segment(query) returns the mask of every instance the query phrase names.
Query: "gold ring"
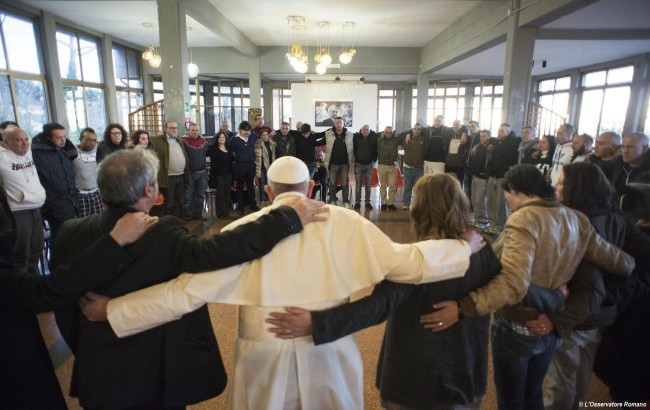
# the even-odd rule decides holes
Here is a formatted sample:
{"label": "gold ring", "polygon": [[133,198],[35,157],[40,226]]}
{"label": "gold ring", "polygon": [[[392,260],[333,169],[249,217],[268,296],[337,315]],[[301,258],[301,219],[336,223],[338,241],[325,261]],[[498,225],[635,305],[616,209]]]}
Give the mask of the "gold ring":
{"label": "gold ring", "polygon": [[443,326],[443,322],[438,322],[438,326],[442,327]]}

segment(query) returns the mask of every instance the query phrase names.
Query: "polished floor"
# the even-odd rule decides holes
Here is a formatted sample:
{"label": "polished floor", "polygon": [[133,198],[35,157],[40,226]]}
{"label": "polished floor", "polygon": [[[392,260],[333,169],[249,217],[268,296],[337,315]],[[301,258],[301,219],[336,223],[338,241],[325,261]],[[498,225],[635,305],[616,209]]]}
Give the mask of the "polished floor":
{"label": "polished floor", "polygon": [[[357,333],[357,337],[362,353],[364,365],[365,409],[381,409],[378,391],[374,386],[375,368],[385,325],[378,325]],[[373,188],[371,197],[374,210],[370,211],[361,208],[360,214],[376,223],[378,227],[396,242],[406,243],[413,240],[408,211],[401,211],[401,190],[398,191],[399,211],[379,211],[379,193],[377,188]],[[233,355],[237,324],[237,310],[235,306],[217,304],[209,306],[214,329],[218,339],[227,371],[231,376],[233,367]],[[62,389],[66,394],[69,388],[73,358],[59,334],[51,313],[39,315],[44,336],[50,349]],[[209,222],[191,221],[187,227],[197,234],[210,235],[216,233],[236,217],[228,219],[207,221]],[[607,402],[611,400],[604,385],[594,375],[587,400],[597,402]],[[225,409],[230,388],[230,383],[227,389],[220,397],[188,407],[192,409]],[[483,405],[483,409],[496,409],[496,400],[492,378],[489,376],[488,390]],[[67,397],[69,408],[74,409],[80,408],[76,399]],[[369,289],[352,296],[358,298],[369,293]]]}

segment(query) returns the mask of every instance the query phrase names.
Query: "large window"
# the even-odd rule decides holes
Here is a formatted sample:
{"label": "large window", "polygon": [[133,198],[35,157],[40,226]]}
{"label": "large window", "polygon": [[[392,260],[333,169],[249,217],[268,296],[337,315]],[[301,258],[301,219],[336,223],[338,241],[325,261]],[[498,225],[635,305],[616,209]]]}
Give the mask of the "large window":
{"label": "large window", "polygon": [[291,89],[273,89],[273,129],[279,129],[282,122],[287,122],[291,125],[292,115]]}
{"label": "large window", "polygon": [[42,130],[42,125],[49,121],[45,84],[34,22],[25,17],[0,10],[0,122],[8,120],[17,122],[31,137]]}
{"label": "large window", "polygon": [[130,49],[114,44],[112,49],[118,111],[120,121],[127,129],[129,123],[128,118],[129,114],[139,108],[143,105],[143,90],[141,70],[141,59],[138,51]]}
{"label": "large window", "polygon": [[634,66],[627,66],[586,73],[582,76],[581,89],[581,99],[578,128],[579,132],[594,135],[607,131],[622,133],[629,102],[630,88],[634,73]]}
{"label": "large window", "polygon": [[500,83],[494,83],[487,81],[482,81],[473,87],[473,93],[471,109],[471,116],[470,120],[478,121],[480,129],[487,129],[491,131],[493,135],[496,135],[500,124],[502,122],[503,102],[503,85]]}
{"label": "large window", "polygon": [[379,90],[378,107],[378,118],[377,131],[382,132],[386,126],[391,126],[395,127],[396,119],[396,112],[397,90]]}
{"label": "large window", "polygon": [[570,77],[566,77],[552,78],[539,81],[537,88],[537,99],[539,104],[543,107],[539,112],[539,117],[534,125],[538,127],[538,131],[539,135],[549,134],[553,135],[558,127],[568,118],[569,102]]}
{"label": "large window", "polygon": [[237,129],[242,120],[248,120],[248,110],[250,107],[250,98],[249,89],[244,81],[229,83],[221,81],[219,86],[214,86],[214,111],[215,129],[219,129],[221,121],[229,121],[231,130],[237,130]]}
{"label": "large window", "polygon": [[64,28],[58,28],[56,37],[59,62],[63,84],[64,98],[69,128],[69,135],[77,135],[80,130],[86,127],[92,127],[100,134],[106,126],[104,89],[103,88],[103,81],[99,42],[89,36]]}
{"label": "large window", "polygon": [[[503,92],[503,85],[492,81],[482,80],[470,80],[466,81],[454,81],[434,82],[428,92],[427,116],[426,121],[428,125],[433,124],[435,117],[439,115],[443,116],[445,125],[450,126],[454,120],[459,119],[465,124],[472,120],[478,121],[481,129],[490,129],[495,135],[502,118]],[[413,89],[412,122],[415,122],[417,110],[417,90]]]}

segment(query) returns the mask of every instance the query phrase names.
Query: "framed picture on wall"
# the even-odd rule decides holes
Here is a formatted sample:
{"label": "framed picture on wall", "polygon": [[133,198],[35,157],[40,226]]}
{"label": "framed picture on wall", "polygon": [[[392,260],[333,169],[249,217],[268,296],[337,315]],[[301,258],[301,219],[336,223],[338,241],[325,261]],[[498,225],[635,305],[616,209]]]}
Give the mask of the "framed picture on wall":
{"label": "framed picture on wall", "polygon": [[353,101],[329,101],[315,101],[315,118],[314,122],[316,127],[330,127],[334,126],[334,119],[337,117],[342,117],[344,121],[344,127],[353,127]]}

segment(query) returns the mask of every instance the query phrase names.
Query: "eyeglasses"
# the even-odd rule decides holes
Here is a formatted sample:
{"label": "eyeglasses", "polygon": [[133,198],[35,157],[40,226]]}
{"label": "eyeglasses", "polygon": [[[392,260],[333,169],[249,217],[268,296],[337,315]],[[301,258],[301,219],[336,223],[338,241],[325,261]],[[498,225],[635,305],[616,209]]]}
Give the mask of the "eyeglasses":
{"label": "eyeglasses", "polygon": [[178,129],[178,127],[167,127],[167,129]]}

